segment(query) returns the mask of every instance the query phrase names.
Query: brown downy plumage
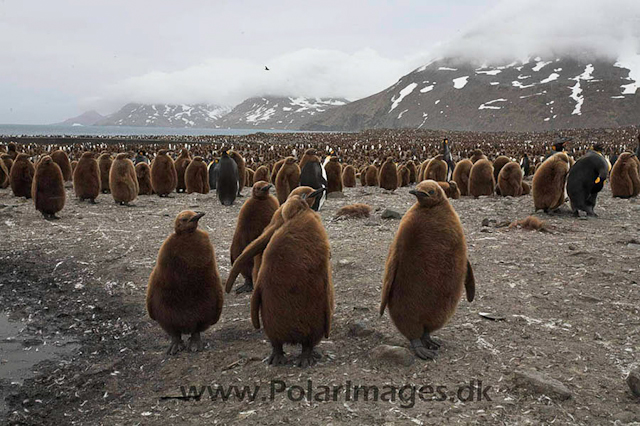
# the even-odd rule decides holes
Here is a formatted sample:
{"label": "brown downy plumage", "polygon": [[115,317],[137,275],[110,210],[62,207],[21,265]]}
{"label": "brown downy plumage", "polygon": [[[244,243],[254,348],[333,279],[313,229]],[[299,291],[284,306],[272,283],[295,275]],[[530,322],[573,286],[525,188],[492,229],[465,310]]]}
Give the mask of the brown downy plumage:
{"label": "brown downy plumage", "polygon": [[244,158],[236,151],[229,151],[229,155],[236,163],[238,170],[238,174],[239,182],[237,195],[241,197],[241,191],[245,188],[246,174],[246,166]]}
{"label": "brown downy plumage", "polygon": [[84,152],[74,170],[73,177],[73,186],[76,197],[82,201],[87,199],[94,203],[96,198],[99,196],[101,188],[100,170],[99,169],[98,163],[95,158],[95,154],[91,152]]}
{"label": "brown downy plumage", "polygon": [[[279,206],[278,200],[268,192],[273,185],[265,181],[259,181],[254,184],[251,197],[243,205],[239,213],[236,227],[230,250],[231,262],[233,264],[247,246],[253,241],[261,235],[264,230],[270,223],[276,210]],[[254,260],[252,259],[242,267],[241,272],[245,280],[245,284],[236,290],[237,293],[250,292],[253,290],[253,280]]]}
{"label": "brown downy plumage", "polygon": [[483,154],[481,150],[474,150],[472,153],[472,158],[471,156],[470,161],[474,164],[478,161],[483,159],[487,161],[487,157]]}
{"label": "brown downy plumage", "polygon": [[122,205],[127,205],[137,198],[139,188],[134,166],[127,153],[119,153],[111,166],[109,177],[109,184],[114,201]]}
{"label": "brown downy plumage", "polygon": [[344,187],[356,187],[356,176],[355,169],[352,165],[348,165],[344,167],[342,174],[342,180]]}
{"label": "brown downy plumage", "polygon": [[189,152],[185,147],[181,151],[180,156],[176,159],[174,164],[175,166],[177,179],[176,190],[178,192],[186,192],[187,188],[185,180],[185,175],[187,168],[191,162],[191,156]]}
{"label": "brown downy plumage", "polygon": [[439,181],[438,184],[443,190],[448,198],[453,199],[459,199],[460,195],[460,192],[458,187],[455,181],[451,180],[453,181],[447,182]]}
{"label": "brown downy plumage", "polygon": [[189,164],[185,172],[186,191],[190,194],[195,192],[196,193],[206,194],[210,192],[209,179],[207,165],[200,156],[196,156]]}
{"label": "brown downy plumage", "polygon": [[442,189],[436,182],[427,180],[420,183],[410,192],[417,197],[417,203],[409,209],[402,219],[394,240],[390,247],[384,275],[380,311],[381,316],[388,305],[390,315],[396,327],[409,341],[417,356],[424,359],[433,359],[439,345],[431,339],[431,333],[441,328],[450,320],[465,289],[468,301],[473,301],[475,293],[475,282],[472,269],[467,257],[466,241],[459,217],[447,199]]}
{"label": "brown downy plumage", "polygon": [[300,177],[300,168],[293,157],[287,157],[278,172],[275,182],[277,197],[280,204],[283,204],[287,199],[291,191],[299,185]]}
{"label": "brown downy plumage", "polygon": [[378,170],[376,166],[372,164],[367,167],[365,174],[365,180],[366,186],[378,186]]}
{"label": "brown downy plumage", "polygon": [[272,181],[270,179],[269,170],[265,165],[258,167],[255,172],[253,177],[255,182],[262,181],[268,182]]}
{"label": "brown downy plumage", "polygon": [[384,189],[393,191],[398,188],[397,170],[396,165],[391,157],[388,157],[383,164],[380,169],[378,178],[379,182],[379,186]]}
{"label": "brown downy plumage", "polygon": [[428,164],[424,172],[423,180],[446,181],[447,175],[447,163],[442,160],[438,159],[432,159]]}
{"label": "brown downy plumage", "polygon": [[280,159],[282,160],[277,161],[273,166],[270,178],[271,178],[271,183],[275,183],[277,176],[278,173],[285,161],[285,159]]}
{"label": "brown downy plumage", "polygon": [[100,173],[101,185],[100,185],[102,193],[110,193],[109,180],[110,169],[113,161],[109,153],[103,152],[98,158],[98,162]]}
{"label": "brown downy plumage", "polygon": [[166,239],[159,252],[155,266],[149,278],[146,301],[147,310],[151,319],[155,320],[171,337],[172,341],[167,353],[174,354],[183,349],[182,334],[190,334],[189,350],[202,350],[204,346],[201,339],[200,334],[219,321],[223,305],[223,294],[213,246],[210,241],[208,233],[197,228],[198,220],[205,214],[191,211],[182,211],[176,218],[174,227],[176,231]]}
{"label": "brown downy plumage", "polygon": [[493,175],[493,165],[488,159],[480,159],[474,163],[469,176],[469,194],[477,198],[480,196],[488,196],[493,195],[495,188],[495,183]]}
{"label": "brown downy plumage", "polygon": [[36,169],[29,159],[28,154],[18,154],[15,159],[11,168],[10,175],[10,185],[15,196],[20,197],[31,198],[31,193],[33,178]]}
{"label": "brown downy plumage", "polygon": [[325,165],[325,170],[327,177],[327,193],[338,192],[342,192],[343,187],[342,176],[342,167],[339,161],[338,157],[335,156],[330,158],[329,162]]}
{"label": "brown downy plumage", "polygon": [[54,162],[50,156],[44,156],[38,163],[36,167],[32,183],[31,196],[33,199],[36,210],[42,213],[45,218],[57,218],[55,214],[63,209],[65,203],[66,195],[64,187],[64,179],[59,166]]}
{"label": "brown downy plumage", "polygon": [[250,168],[247,167],[246,170],[246,176],[245,183],[245,187],[252,187],[254,183],[254,171]]}
{"label": "brown downy plumage", "polygon": [[5,187],[6,189],[9,185],[10,181],[9,171],[4,161],[0,160],[0,188],[4,189]]}
{"label": "brown downy plumage", "polygon": [[507,164],[511,162],[511,161],[508,157],[504,156],[499,156],[493,161],[494,179],[497,184],[498,180],[499,174],[502,168]]}
{"label": "brown downy plumage", "polygon": [[635,154],[627,152],[621,154],[613,167],[611,171],[610,184],[613,197],[627,198],[637,196],[640,192],[640,162]]}
{"label": "brown downy plumage", "polygon": [[567,175],[570,167],[569,159],[566,153],[560,152],[550,157],[541,164],[534,174],[532,191],[535,209],[536,211],[541,209],[547,212],[558,209],[565,201],[565,187]]}
{"label": "brown downy plumage", "polygon": [[153,190],[151,184],[151,172],[150,168],[148,164],[144,162],[136,163],[135,170],[139,188],[138,195],[153,195]]}
{"label": "brown downy plumage", "polygon": [[64,181],[70,181],[72,178],[72,170],[70,161],[67,155],[63,150],[57,150],[51,153],[51,159],[60,167],[63,177]]}
{"label": "brown downy plumage", "polygon": [[360,203],[348,205],[342,207],[338,210],[334,216],[335,219],[341,218],[345,219],[358,218],[368,218],[372,210],[372,207],[366,204]]}
{"label": "brown downy plumage", "polygon": [[406,166],[409,171],[409,182],[410,184],[415,183],[418,181],[418,170],[414,162],[415,161],[409,160],[406,165]]}
{"label": "brown downy plumage", "polygon": [[153,191],[161,197],[166,197],[176,189],[177,183],[177,172],[172,158],[167,155],[168,150],[161,149],[157,154],[151,166],[151,180]]}
{"label": "brown downy plumage", "polygon": [[499,174],[497,182],[499,190],[499,194],[503,196],[511,196],[513,197],[522,195],[523,189],[522,180],[523,174],[519,164],[511,161],[503,165]]}

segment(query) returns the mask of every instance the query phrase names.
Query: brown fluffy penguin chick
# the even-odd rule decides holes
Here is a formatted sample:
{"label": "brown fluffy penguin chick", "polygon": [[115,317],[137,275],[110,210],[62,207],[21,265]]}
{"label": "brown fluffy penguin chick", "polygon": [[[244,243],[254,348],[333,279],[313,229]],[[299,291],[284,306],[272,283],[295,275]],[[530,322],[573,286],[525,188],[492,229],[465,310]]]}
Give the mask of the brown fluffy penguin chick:
{"label": "brown fluffy penguin chick", "polygon": [[639,175],[640,169],[640,163],[635,155],[626,151],[620,155],[611,171],[610,184],[613,197],[627,198],[637,196],[640,192],[640,179]]}
{"label": "brown fluffy penguin chick", "polygon": [[187,188],[185,180],[185,173],[188,167],[191,162],[191,157],[189,151],[184,147],[181,151],[180,156],[176,159],[174,164],[175,166],[177,179],[176,190],[178,192],[186,192]]}
{"label": "brown fluffy penguin chick", "polygon": [[526,195],[530,194],[531,190],[529,185],[527,182],[523,181],[522,182],[522,194],[520,195]]}
{"label": "brown fluffy penguin chick", "polygon": [[255,172],[250,168],[247,167],[246,170],[246,174],[245,187],[252,187],[255,181],[254,180],[254,176]]}
{"label": "brown fluffy penguin chick", "polygon": [[7,155],[9,155],[11,159],[15,161],[19,153],[17,151],[17,147],[15,143],[11,142],[8,144],[8,148]]}
{"label": "brown fluffy penguin chick", "polygon": [[477,198],[480,196],[489,196],[493,194],[495,189],[495,183],[493,175],[493,165],[488,159],[481,159],[474,163],[469,176],[469,194]]}
{"label": "brown fluffy penguin chick", "polygon": [[[282,204],[274,213],[269,223],[258,238],[254,239],[233,262],[225,286],[225,291],[229,293],[237,277],[249,262],[254,261],[254,266],[252,276],[255,283],[261,263],[261,256],[263,252],[276,230],[280,228],[284,222],[282,214]],[[322,197],[324,191],[324,187],[316,190],[307,186],[300,186],[293,190],[289,196],[289,198],[296,196],[303,197],[310,208],[314,205],[317,197]]]}
{"label": "brown fluffy penguin chick", "polygon": [[[279,205],[278,200],[268,192],[273,185],[264,181],[259,181],[254,184],[251,197],[245,202],[240,210],[235,231],[230,249],[231,263],[233,264],[247,246],[254,240],[259,237],[271,221],[273,216]],[[254,268],[254,264],[253,259],[242,267],[241,273],[245,280],[244,284],[236,290],[236,293],[251,292],[253,289],[253,283],[252,272]]]}
{"label": "brown fluffy penguin chick", "polygon": [[509,228],[517,228],[527,230],[535,230],[543,232],[548,232],[547,224],[538,218],[534,216],[528,216],[527,218],[520,220],[512,222],[509,226]]}
{"label": "brown fluffy penguin chick", "polygon": [[460,195],[460,192],[457,185],[455,181],[446,182],[440,181],[439,180],[438,184],[443,190],[448,198],[455,199],[459,199]]}
{"label": "brown fluffy penguin chick", "polygon": [[255,182],[262,181],[270,182],[270,180],[269,169],[265,166],[261,166],[256,169],[256,170],[254,174],[254,180]]}
{"label": "brown fluffy penguin chick", "polygon": [[404,187],[409,185],[410,183],[410,173],[406,166],[402,165],[398,168],[397,172],[398,178],[398,184],[400,187]]}
{"label": "brown fluffy penguin chick", "polygon": [[442,160],[436,159],[432,159],[429,163],[426,168],[424,173],[423,180],[446,181],[447,173],[447,163]]}
{"label": "brown fluffy penguin chick", "polygon": [[406,165],[406,166],[409,171],[409,183],[416,183],[418,178],[418,170],[413,160],[409,160]]}
{"label": "brown fluffy penguin chick", "polygon": [[479,150],[474,150],[472,153],[472,158],[471,156],[470,161],[474,164],[478,161],[484,159],[486,160],[487,158],[483,153],[482,151],[478,149]]}
{"label": "brown fluffy penguin chick", "polygon": [[73,172],[73,186],[76,197],[83,201],[88,199],[93,203],[95,203],[95,199],[99,196],[101,187],[100,171],[94,153],[90,152],[84,152]]}
{"label": "brown fluffy penguin chick", "polygon": [[441,328],[450,320],[465,289],[468,301],[473,301],[475,293],[475,282],[472,269],[467,257],[466,241],[459,217],[447,199],[441,187],[435,181],[422,181],[410,192],[417,197],[417,203],[409,209],[402,219],[394,240],[390,247],[383,280],[382,297],[380,308],[381,316],[388,305],[392,321],[397,328],[409,341],[417,356],[424,359],[434,359],[439,345],[431,339],[431,333]]}
{"label": "brown fluffy penguin chick", "polygon": [[241,192],[245,188],[246,175],[246,164],[244,159],[238,152],[234,151],[229,151],[229,155],[236,163],[238,170],[238,176],[239,182],[237,195],[242,197]]}
{"label": "brown fluffy penguin chick", "polygon": [[15,196],[20,197],[31,198],[31,193],[33,177],[35,173],[35,168],[29,159],[28,154],[17,154],[10,171],[10,185]]}
{"label": "brown fluffy penguin chick", "polygon": [[473,164],[469,159],[465,159],[457,163],[452,176],[452,180],[455,181],[460,191],[461,196],[465,196],[469,195],[469,178],[471,170]]}
{"label": "brown fluffy penguin chick", "polygon": [[498,175],[497,185],[499,189],[499,194],[503,196],[510,196],[514,197],[522,195],[523,190],[522,181],[523,173],[519,164],[515,162],[511,161],[502,166],[499,174]]}
{"label": "brown fluffy penguin chick", "polygon": [[144,162],[136,163],[135,170],[139,188],[138,195],[152,195],[153,191],[151,183],[151,172],[150,168],[148,164]]}
{"label": "brown fluffy penguin chick", "polygon": [[356,176],[355,169],[354,167],[350,165],[346,165],[343,170],[342,175],[342,180],[344,187],[356,187]]}
{"label": "brown fluffy penguin chick", "polygon": [[64,208],[66,196],[63,176],[59,166],[54,162],[50,156],[44,156],[38,163],[35,169],[35,174],[33,180],[31,193],[36,209],[46,218],[58,219],[55,214]]}
{"label": "brown fluffy penguin chick", "polygon": [[360,203],[355,204],[347,205],[340,208],[336,213],[334,217],[335,219],[341,218],[345,219],[358,218],[369,218],[372,207],[366,204]]}
{"label": "brown fluffy penguin chick", "polygon": [[285,159],[280,159],[282,160],[277,161],[273,166],[270,178],[272,183],[276,184],[275,183],[277,176],[278,173],[285,161]]}
{"label": "brown fluffy penguin chick", "polygon": [[0,160],[0,188],[4,189],[8,187],[9,185],[10,180],[9,171],[4,161]]}
{"label": "brown fluffy penguin chick", "polygon": [[197,156],[188,164],[185,174],[185,180],[187,193],[197,193],[206,194],[210,191],[208,171],[207,166],[202,157]]}
{"label": "brown fluffy penguin chick", "polygon": [[397,169],[396,164],[394,163],[392,158],[388,157],[383,164],[380,169],[378,180],[379,180],[379,186],[384,189],[393,191],[398,188]]}
{"label": "brown fluffy penguin chick", "polygon": [[172,341],[166,354],[174,354],[183,349],[182,334],[190,334],[189,350],[202,350],[204,346],[199,335],[219,320],[223,305],[223,294],[214,251],[207,232],[198,229],[198,221],[205,214],[191,211],[183,211],[175,218],[175,232],[165,240],[159,252],[155,266],[149,278],[146,301],[147,310],[150,318],[156,321],[168,333]]}
{"label": "brown fluffy penguin chick", "polygon": [[299,185],[300,177],[300,168],[293,157],[287,157],[278,172],[275,182],[277,197],[280,204],[283,204],[287,199],[291,191]]}
{"label": "brown fluffy penguin chick", "polygon": [[330,263],[330,250],[328,237],[319,217],[299,195],[288,199],[282,207],[283,225],[274,233],[263,254],[262,263],[251,299],[251,317],[254,328],[261,328],[260,317],[266,334],[270,341],[273,349],[268,361],[271,365],[282,365],[286,362],[282,344],[302,344],[302,351],[297,360],[297,365],[303,367],[315,364],[314,348],[323,337],[329,337],[334,306],[334,294]]}
{"label": "brown fluffy penguin chick", "polygon": [[569,158],[566,153],[560,152],[550,157],[541,164],[534,174],[532,185],[532,192],[535,209],[536,211],[541,209],[547,212],[558,209],[565,201],[565,185],[570,166]]}
{"label": "brown fluffy penguin chick", "polygon": [[372,164],[367,167],[365,174],[365,178],[366,186],[378,186],[378,170],[376,166]]}
{"label": "brown fluffy penguin chick", "polygon": [[167,150],[163,149],[158,152],[151,166],[151,180],[153,191],[161,197],[166,197],[176,189],[177,183],[177,174],[173,160],[167,154]]}
{"label": "brown fluffy penguin chick", "polygon": [[499,174],[502,168],[507,164],[511,162],[511,161],[508,157],[504,156],[499,156],[493,161],[494,175],[494,179],[497,184],[498,180]]}
{"label": "brown fluffy penguin chick", "polygon": [[342,192],[343,188],[342,175],[342,167],[339,161],[338,157],[330,157],[329,162],[325,165],[325,170],[327,178],[327,193],[338,192]]}
{"label": "brown fluffy penguin chick", "polygon": [[110,154],[105,152],[101,154],[98,158],[98,163],[100,172],[101,184],[101,191],[104,193],[110,193],[109,180],[110,169],[113,161]]}
{"label": "brown fluffy penguin chick", "polygon": [[430,159],[423,161],[420,165],[418,171],[417,181],[418,183],[424,180],[425,172],[426,169],[428,165],[431,160]]}
{"label": "brown fluffy penguin chick", "polygon": [[127,205],[137,198],[139,188],[134,166],[127,153],[119,153],[111,166],[109,177],[109,184],[112,196],[115,202],[123,205]]}
{"label": "brown fluffy penguin chick", "polygon": [[2,154],[1,156],[0,154],[0,159],[4,164],[6,167],[8,172],[10,173],[14,160],[7,154]]}
{"label": "brown fluffy penguin chick", "polygon": [[62,150],[57,150],[51,153],[51,158],[60,168],[63,175],[64,181],[70,181],[72,178],[72,169],[71,164],[69,158],[66,153]]}
{"label": "brown fluffy penguin chick", "polygon": [[308,148],[304,153],[301,159],[300,158],[299,166],[301,170],[302,170],[308,161],[316,161],[317,157],[317,151],[312,148]]}

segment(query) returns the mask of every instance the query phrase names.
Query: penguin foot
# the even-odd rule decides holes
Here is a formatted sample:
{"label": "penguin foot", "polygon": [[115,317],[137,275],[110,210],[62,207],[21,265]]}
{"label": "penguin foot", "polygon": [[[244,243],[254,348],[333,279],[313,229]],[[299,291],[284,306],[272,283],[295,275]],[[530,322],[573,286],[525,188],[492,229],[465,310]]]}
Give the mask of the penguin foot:
{"label": "penguin foot", "polygon": [[279,366],[281,365],[285,365],[287,361],[284,353],[281,347],[278,351],[275,347],[272,352],[267,361],[269,365]]}
{"label": "penguin foot", "polygon": [[423,344],[427,349],[432,350],[438,350],[441,346],[441,344],[434,340],[430,337],[429,333],[425,333],[422,337],[421,340]]}
{"label": "penguin foot", "polygon": [[415,353],[419,358],[427,360],[434,360],[437,354],[436,350],[427,349],[424,345],[420,339],[415,339],[411,341],[411,346]]}
{"label": "penguin foot", "polygon": [[296,360],[296,366],[303,368],[310,367],[316,363],[316,359],[314,355],[314,351],[312,347],[303,347],[302,352]]}
{"label": "penguin foot", "polygon": [[203,351],[204,349],[204,344],[201,338],[200,333],[192,333],[188,343],[188,350],[191,352],[196,352]]}
{"label": "penguin foot", "polygon": [[90,203],[92,204],[96,204],[98,203],[94,200],[96,199],[90,199]]}
{"label": "penguin foot", "polygon": [[236,289],[236,294],[249,293],[251,293],[253,290],[253,283],[246,281],[245,282],[242,286],[241,286]]}
{"label": "penguin foot", "polygon": [[315,349],[312,351],[312,355],[314,359],[318,360],[322,359],[322,354],[320,352]]}
{"label": "penguin foot", "polygon": [[185,345],[183,341],[182,340],[181,336],[172,336],[172,341],[166,353],[168,355],[174,355],[181,351],[185,349]]}

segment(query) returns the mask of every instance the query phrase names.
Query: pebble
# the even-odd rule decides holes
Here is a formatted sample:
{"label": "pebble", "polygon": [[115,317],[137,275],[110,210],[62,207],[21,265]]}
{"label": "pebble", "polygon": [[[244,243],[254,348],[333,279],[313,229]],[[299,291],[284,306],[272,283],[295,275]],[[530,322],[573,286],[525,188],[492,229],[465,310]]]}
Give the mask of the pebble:
{"label": "pebble", "polygon": [[572,393],[564,384],[557,380],[544,375],[534,370],[519,370],[514,373],[514,380],[516,387],[525,388],[536,393],[545,395],[553,399],[566,400],[572,398]]}
{"label": "pebble", "polygon": [[385,209],[381,214],[381,218],[384,219],[400,219],[402,218],[402,214],[394,210],[390,209]]}

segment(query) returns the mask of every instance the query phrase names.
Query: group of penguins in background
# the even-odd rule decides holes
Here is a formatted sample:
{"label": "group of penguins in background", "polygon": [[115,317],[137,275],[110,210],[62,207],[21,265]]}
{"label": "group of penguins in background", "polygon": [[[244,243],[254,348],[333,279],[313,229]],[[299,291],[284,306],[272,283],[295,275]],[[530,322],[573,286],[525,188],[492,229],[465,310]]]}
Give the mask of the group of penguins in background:
{"label": "group of penguins in background", "polygon": [[[185,148],[175,160],[162,148],[151,162],[144,154],[120,153],[112,160],[109,154],[84,153],[73,166],[64,151],[58,150],[38,158],[35,167],[28,155],[18,153],[14,144],[0,158],[0,187],[11,186],[14,195],[33,198],[36,209],[51,218],[64,207],[65,195],[64,181],[72,180],[77,198],[94,202],[101,192],[110,191],[115,203],[128,204],[140,194],[156,194],[164,198],[174,191],[206,193],[215,188],[222,205],[232,205],[245,185],[252,185],[251,195],[241,207],[230,251],[232,267],[224,287],[228,294],[240,273],[246,281],[237,292],[251,292],[250,315],[253,326],[263,328],[273,347],[268,362],[277,366],[286,363],[283,344],[299,344],[303,347],[296,365],[309,367],[321,357],[314,347],[330,333],[334,307],[334,298],[328,237],[318,213],[329,193],[356,186],[357,174],[355,168],[330,155],[322,161],[314,149],[308,149],[299,162],[292,156],[278,161],[270,171],[265,165],[249,171],[240,153],[223,149],[219,158],[207,165],[200,156],[192,159]],[[442,141],[442,153],[417,167],[411,162],[398,168],[390,156],[379,169],[373,164],[360,169],[360,184],[392,190],[413,182],[418,182],[410,192],[417,201],[404,215],[389,250],[383,278],[380,315],[388,308],[392,321],[419,358],[434,359],[440,345],[430,337],[450,320],[464,291],[470,303],[475,296],[475,280],[460,219],[447,198],[490,195],[519,196],[531,191],[523,178],[531,172],[526,155],[520,163],[501,155],[492,162],[480,151],[473,152],[472,158],[453,162],[448,139]],[[204,348],[200,334],[219,321],[223,306],[223,287],[209,235],[197,226],[204,212],[181,211],[174,220],[174,232],[164,241],[148,283],[146,305],[149,316],[172,337],[167,353],[174,354],[186,347],[181,335],[189,334],[188,349],[196,351]],[[596,197],[609,177],[613,197],[632,197],[640,194],[640,148],[619,155],[613,166],[596,145],[576,162],[564,152],[564,141],[559,141],[535,169],[531,188],[535,209],[550,212],[559,208],[568,196],[574,214],[595,215]],[[346,215],[368,214],[370,207],[362,203],[342,207]],[[269,192],[275,183],[276,197]]]}

